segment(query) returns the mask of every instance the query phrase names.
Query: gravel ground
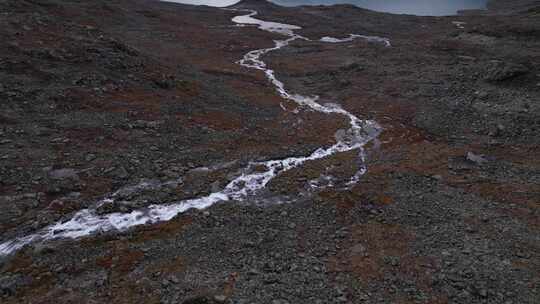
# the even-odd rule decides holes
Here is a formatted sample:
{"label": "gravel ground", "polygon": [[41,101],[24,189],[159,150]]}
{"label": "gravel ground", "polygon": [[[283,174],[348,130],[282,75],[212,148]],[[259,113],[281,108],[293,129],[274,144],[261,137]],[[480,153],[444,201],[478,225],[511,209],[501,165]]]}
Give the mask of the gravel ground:
{"label": "gravel ground", "polygon": [[[259,0],[242,1],[237,7],[258,9],[261,19],[300,25],[299,33],[315,40],[325,36],[344,37],[351,33],[389,37],[392,48],[360,40],[343,44],[298,41],[263,58],[292,92],[320,95],[322,101],[337,103],[358,116],[380,122],[384,132],[367,149],[368,172],[355,187],[344,188],[343,183],[357,168],[355,153],[344,153],[294,169],[276,178],[258,197],[241,202],[220,203],[205,210],[191,210],[167,222],[82,238],[31,244],[0,260],[0,298],[2,303],[239,303],[540,303],[540,236],[539,232],[540,164],[537,155],[540,148],[540,16],[536,1],[492,1],[489,12],[472,12],[452,17],[423,17],[377,13],[349,6],[282,8]],[[236,13],[219,9],[140,0],[86,1],[0,0],[0,34],[6,43],[0,44],[0,193],[0,242],[24,235],[71,216],[116,191],[115,202],[98,207],[99,214],[122,212],[204,195],[219,189],[240,173],[249,162],[307,154],[321,146],[333,145],[335,133],[348,126],[341,117],[305,111],[281,100],[261,73],[234,64],[248,51],[272,46],[279,36],[249,27],[235,27],[230,20]],[[313,189],[309,181],[331,176],[335,186]]]}

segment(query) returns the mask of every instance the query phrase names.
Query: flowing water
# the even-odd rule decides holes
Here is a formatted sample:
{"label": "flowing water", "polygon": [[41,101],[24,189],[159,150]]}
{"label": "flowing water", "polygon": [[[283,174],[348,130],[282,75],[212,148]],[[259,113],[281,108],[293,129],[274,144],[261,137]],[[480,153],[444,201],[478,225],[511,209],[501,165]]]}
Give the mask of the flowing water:
{"label": "flowing water", "polygon": [[[309,155],[301,157],[295,157],[251,163],[240,176],[231,181],[224,189],[206,196],[168,204],[155,204],[142,209],[126,213],[112,213],[103,215],[96,213],[96,208],[104,204],[111,204],[116,200],[117,192],[112,194],[100,202],[93,208],[85,209],[78,212],[68,221],[59,222],[44,228],[36,233],[12,240],[0,244],[0,255],[7,255],[32,242],[41,242],[61,238],[77,238],[100,232],[113,231],[122,231],[135,226],[151,224],[170,220],[179,214],[193,208],[198,209],[207,208],[219,202],[232,201],[241,201],[254,196],[274,178],[287,171],[300,166],[307,162],[325,158],[337,153],[358,150],[360,167],[359,171],[350,179],[349,183],[356,183],[366,171],[364,160],[364,145],[376,137],[380,131],[380,127],[376,122],[368,120],[362,120],[336,104],[320,104],[317,96],[305,96],[289,93],[282,82],[277,79],[273,70],[269,68],[261,58],[265,54],[285,47],[294,40],[310,40],[293,32],[301,27],[297,26],[264,21],[254,18],[257,12],[248,10],[248,14],[235,17],[232,21],[238,25],[256,25],[259,29],[283,35],[286,39],[275,41],[275,47],[251,51],[246,54],[238,63],[245,67],[263,71],[281,96],[288,101],[293,102],[305,109],[335,115],[341,115],[349,121],[350,126],[345,135],[340,137],[335,144],[329,147],[321,147]],[[390,46],[389,40],[385,38],[352,34],[344,38],[323,37],[320,43],[343,43],[358,39],[364,39]],[[158,185],[143,183],[130,188],[160,187]]]}

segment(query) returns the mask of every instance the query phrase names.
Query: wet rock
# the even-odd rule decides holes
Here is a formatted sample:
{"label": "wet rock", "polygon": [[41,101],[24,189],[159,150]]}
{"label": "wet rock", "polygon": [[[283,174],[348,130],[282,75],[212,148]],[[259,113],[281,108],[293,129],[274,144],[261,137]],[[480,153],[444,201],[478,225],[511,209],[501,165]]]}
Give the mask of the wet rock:
{"label": "wet rock", "polygon": [[109,202],[99,206],[96,210],[96,214],[101,215],[117,212],[126,213],[131,210],[137,209],[143,206],[144,204],[140,202],[124,201],[116,201],[112,202]]}
{"label": "wet rock", "polygon": [[334,136],[337,142],[338,141],[342,141],[346,139],[347,135],[348,135],[347,130],[343,129],[338,129],[340,130],[337,130]]}

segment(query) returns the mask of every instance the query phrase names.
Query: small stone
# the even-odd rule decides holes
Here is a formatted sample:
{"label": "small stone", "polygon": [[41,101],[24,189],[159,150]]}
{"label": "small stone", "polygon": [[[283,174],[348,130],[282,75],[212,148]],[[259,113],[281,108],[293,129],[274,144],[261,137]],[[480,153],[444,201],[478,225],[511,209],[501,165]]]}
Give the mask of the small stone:
{"label": "small stone", "polygon": [[481,297],[486,298],[488,295],[488,293],[486,289],[480,289],[479,294]]}
{"label": "small stone", "polygon": [[515,256],[523,259],[529,259],[530,257],[530,255],[526,252],[520,249],[521,250],[518,250],[515,254]]}
{"label": "small stone", "polygon": [[221,186],[219,181],[216,181],[211,184],[211,191],[214,193],[219,192]]}
{"label": "small stone", "polygon": [[486,99],[489,95],[488,93],[483,91],[478,91],[480,92],[476,92],[477,97],[480,99]]}
{"label": "small stone", "polygon": [[130,176],[127,170],[123,167],[119,167],[116,171],[115,169],[114,175],[119,178],[124,179]]}
{"label": "small stone", "polygon": [[491,132],[490,133],[491,136],[502,136],[504,133],[505,129],[506,129],[504,125],[500,124],[499,123],[496,127],[496,130]]}
{"label": "small stone", "polygon": [[248,273],[250,275],[258,275],[261,273],[256,269],[253,268],[249,270]]}
{"label": "small stone", "polygon": [[169,277],[169,281],[175,284],[178,284],[180,282],[178,278],[174,275],[173,275]]}
{"label": "small stone", "polygon": [[467,233],[472,233],[476,232],[476,229],[474,227],[470,226],[467,226],[469,227],[465,227],[467,228],[465,229]]}
{"label": "small stone", "polygon": [[18,275],[9,276],[9,275],[1,276],[0,277],[0,298],[4,295],[8,296],[15,295],[17,290],[19,286],[22,282],[21,277]]}
{"label": "small stone", "polygon": [[220,303],[224,303],[227,299],[228,298],[224,295],[215,295],[214,297],[214,301]]}
{"label": "small stone", "polygon": [[85,161],[90,162],[96,159],[96,155],[92,154],[88,154],[87,156],[86,154]]}
{"label": "small stone", "polygon": [[52,170],[48,172],[48,176],[52,179],[58,180],[67,179],[78,179],[78,177],[77,172],[73,169],[59,169],[57,170]]}
{"label": "small stone", "polygon": [[362,254],[366,252],[366,247],[361,244],[357,244],[351,248],[351,253],[356,254]]}
{"label": "small stone", "polygon": [[33,245],[33,249],[34,253],[38,255],[42,255],[52,253],[55,251],[55,247],[50,243],[45,243],[36,243]]}
{"label": "small stone", "polygon": [[482,155],[479,155],[475,154],[472,152],[468,152],[466,157],[467,159],[468,160],[479,165],[483,164],[487,162],[489,161],[483,157],[485,156]]}
{"label": "small stone", "polygon": [[49,169],[47,173],[48,182],[47,187],[47,193],[56,193],[72,191],[80,189],[81,185],[79,177],[76,170],[72,169],[63,169],[51,170]]}

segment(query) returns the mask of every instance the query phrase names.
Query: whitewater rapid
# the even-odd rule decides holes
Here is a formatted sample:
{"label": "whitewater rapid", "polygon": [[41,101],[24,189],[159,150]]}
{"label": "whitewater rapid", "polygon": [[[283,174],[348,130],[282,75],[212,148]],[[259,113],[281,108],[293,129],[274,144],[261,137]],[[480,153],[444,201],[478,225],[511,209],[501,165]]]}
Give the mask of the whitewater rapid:
{"label": "whitewater rapid", "polygon": [[[179,214],[193,208],[198,209],[207,208],[219,202],[230,201],[240,201],[254,195],[268,184],[274,178],[284,172],[300,166],[306,162],[325,158],[338,153],[356,150],[360,151],[358,158],[360,169],[351,179],[348,183],[355,183],[366,171],[364,149],[364,145],[376,137],[380,131],[380,126],[373,120],[362,120],[336,104],[324,104],[318,103],[318,96],[304,96],[290,93],[261,58],[265,54],[285,47],[295,40],[309,40],[308,38],[298,35],[294,31],[302,28],[298,26],[264,21],[254,18],[256,11],[248,11],[247,15],[234,17],[232,21],[238,25],[257,25],[259,29],[283,35],[287,39],[275,41],[275,46],[270,48],[255,50],[248,53],[238,63],[245,67],[263,71],[268,79],[283,98],[305,108],[322,113],[342,115],[348,119],[350,126],[345,135],[340,137],[335,144],[329,147],[322,147],[307,156],[257,162],[253,162],[245,169],[241,175],[233,180],[222,190],[202,197],[166,204],[154,204],[142,209],[126,213],[97,214],[96,210],[97,206],[114,203],[118,198],[117,192],[99,202],[96,207],[79,211],[69,220],[52,224],[33,234],[10,240],[0,244],[0,255],[8,255],[28,244],[62,238],[69,238],[73,239],[111,230],[122,231],[135,226],[152,224],[170,220]],[[390,46],[389,40],[385,38],[352,34],[348,37],[343,39],[324,37],[319,41],[335,43],[346,42],[359,38],[382,43],[386,46]],[[142,184],[134,187],[156,187],[156,185]]]}

